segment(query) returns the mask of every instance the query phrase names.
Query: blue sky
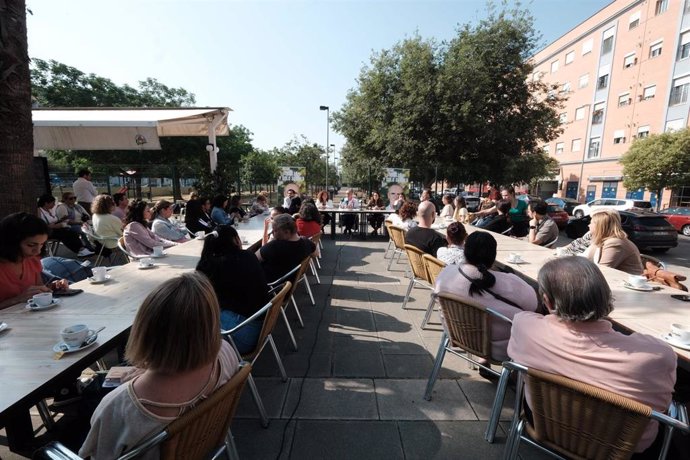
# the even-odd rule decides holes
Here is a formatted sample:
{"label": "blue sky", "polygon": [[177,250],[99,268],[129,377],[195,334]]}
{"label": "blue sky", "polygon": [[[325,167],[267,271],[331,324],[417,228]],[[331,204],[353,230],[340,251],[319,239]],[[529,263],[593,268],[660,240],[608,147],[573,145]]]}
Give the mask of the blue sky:
{"label": "blue sky", "polygon": [[[333,112],[342,106],[363,65],[368,62],[372,52],[392,47],[396,42],[417,32],[423,37],[440,41],[452,38],[459,24],[475,23],[485,15],[485,2],[478,0],[428,1],[339,0],[300,1],[210,0],[25,0],[34,14],[28,16],[29,53],[31,57],[56,60],[84,71],[109,78],[117,83],[134,85],[149,76],[173,87],[182,87],[196,95],[198,106],[228,106],[234,110],[229,117],[230,124],[242,124],[254,133],[253,145],[266,149],[282,145],[302,133],[312,142],[326,144],[326,113],[318,110],[320,105],[328,105]],[[612,0],[534,0],[525,6],[533,13],[537,30],[541,32],[545,45],[608,4]],[[345,140],[331,130],[330,142],[339,151]]]}

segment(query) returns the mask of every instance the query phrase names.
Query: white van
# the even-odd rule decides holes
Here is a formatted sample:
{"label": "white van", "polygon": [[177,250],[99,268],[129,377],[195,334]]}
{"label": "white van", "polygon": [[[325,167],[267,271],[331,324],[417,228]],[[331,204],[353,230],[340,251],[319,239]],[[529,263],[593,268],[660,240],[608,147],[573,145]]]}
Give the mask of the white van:
{"label": "white van", "polygon": [[627,210],[635,208],[652,211],[652,204],[648,201],[625,199],[600,198],[577,206],[573,210],[573,216],[577,218],[581,218],[585,216],[589,216],[594,210],[602,208],[609,208],[617,210]]}

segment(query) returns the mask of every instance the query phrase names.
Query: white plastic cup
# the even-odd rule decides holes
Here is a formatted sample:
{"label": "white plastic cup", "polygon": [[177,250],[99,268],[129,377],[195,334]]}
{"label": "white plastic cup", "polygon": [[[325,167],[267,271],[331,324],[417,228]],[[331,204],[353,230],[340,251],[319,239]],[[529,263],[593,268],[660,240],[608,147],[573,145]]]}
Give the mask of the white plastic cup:
{"label": "white plastic cup", "polygon": [[53,295],[50,291],[45,293],[35,294],[32,298],[33,303],[37,306],[46,306],[50,305],[53,301]]}
{"label": "white plastic cup", "polygon": [[517,252],[511,252],[509,256],[510,260],[516,262],[518,262],[522,260],[521,258],[521,254]]}
{"label": "white plastic cup", "polygon": [[139,260],[139,265],[142,266],[148,266],[152,264],[153,264],[153,260],[150,258],[143,258]]}
{"label": "white plastic cup", "polygon": [[105,281],[106,277],[107,269],[104,267],[95,267],[92,269],[93,277],[94,281],[96,281],[100,282]]}

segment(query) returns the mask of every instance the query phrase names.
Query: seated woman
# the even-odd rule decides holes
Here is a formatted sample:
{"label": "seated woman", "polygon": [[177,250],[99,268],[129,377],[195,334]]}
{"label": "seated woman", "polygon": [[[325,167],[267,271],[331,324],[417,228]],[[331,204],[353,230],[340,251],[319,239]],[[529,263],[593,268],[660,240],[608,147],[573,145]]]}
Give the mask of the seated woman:
{"label": "seated woman", "polygon": [[[94,200],[91,208],[93,228],[96,235],[103,238],[108,238],[102,243],[108,251],[117,247],[117,241],[123,234],[123,221],[112,213],[116,208],[114,200],[109,195],[103,194],[99,194]],[[104,251],[103,254],[107,256],[110,254]]]}
{"label": "seated woman", "polygon": [[232,219],[238,219],[240,220],[244,218],[247,212],[242,208],[241,203],[241,199],[239,195],[235,195],[231,197],[230,202],[228,213]]}
{"label": "seated woman", "polygon": [[306,201],[301,204],[298,217],[296,220],[297,230],[299,235],[308,238],[321,232],[321,216],[315,205],[310,202]]}
{"label": "seated woman", "polygon": [[211,209],[211,203],[209,199],[204,197],[188,201],[187,203],[185,215],[185,225],[190,232],[195,233],[201,231],[207,233],[212,231],[216,225],[210,215]]}
{"label": "seated woman", "polygon": [[408,230],[413,227],[417,226],[417,222],[413,219],[417,216],[417,207],[416,203],[409,201],[405,201],[400,208],[396,214],[390,214],[389,219],[395,226],[405,229],[403,230]]}
{"label": "seated woman", "polygon": [[112,197],[115,204],[115,208],[112,213],[116,217],[120,219],[123,223],[125,217],[126,209],[129,203],[129,199],[125,193],[116,193],[112,195]]}
{"label": "seated woman", "polygon": [[447,228],[447,232],[446,239],[448,243],[448,246],[439,248],[437,252],[437,258],[449,265],[457,265],[465,263],[464,251],[463,247],[467,234],[467,233],[462,223],[456,222],[452,222]]}
{"label": "seated woman", "polygon": [[137,256],[143,256],[152,254],[154,246],[170,247],[178,244],[160,237],[148,229],[148,222],[151,217],[151,212],[148,207],[148,202],[136,200],[129,203],[125,220],[126,224],[123,234],[126,247],[129,252]]}
{"label": "seated woman", "polygon": [[[529,222],[527,214],[528,205],[526,201],[518,199],[512,186],[511,186],[501,188],[501,199],[510,202],[510,207],[508,213],[508,217],[513,227],[511,234],[517,237],[525,237],[529,232]],[[486,216],[496,212],[497,205],[490,208],[482,210],[476,214],[479,217]]]}
{"label": "seated woman", "polygon": [[[242,244],[237,232],[232,226],[222,225],[215,230],[217,237],[212,233],[204,241],[204,246],[196,270],[205,274],[210,280],[218,299],[220,307],[220,321],[222,329],[231,329],[245,320],[270,301],[267,284],[263,270],[256,256],[251,252],[242,249]],[[264,321],[255,320],[231,336],[240,353],[246,354],[255,348]]]}
{"label": "seated woman", "polygon": [[617,269],[635,275],[643,275],[643,267],[638,249],[628,238],[621,225],[620,214],[615,210],[605,208],[593,211],[589,227],[591,234],[591,244],[585,253],[586,257],[597,264]]}
{"label": "seated woman", "polygon": [[16,304],[28,301],[33,295],[68,288],[67,280],[53,281],[47,287],[42,280],[41,252],[48,237],[49,228],[45,222],[36,216],[25,213],[14,213],[0,220],[0,310]]}
{"label": "seated woman", "polygon": [[[125,357],[136,368],[128,374],[126,381],[103,398],[91,418],[91,429],[79,452],[80,457],[89,457],[94,460],[116,458],[149,436],[160,431],[172,421],[190,410],[229,380],[239,369],[238,357],[228,342],[221,340],[218,302],[210,282],[201,273],[185,273],[160,284],[145,299],[136,314],[126,348]],[[159,458],[159,450],[155,447],[147,458]]]}
{"label": "seated woman", "polygon": [[497,214],[486,217],[476,224],[477,227],[489,231],[497,233],[505,233],[511,226],[511,222],[509,218],[509,212],[511,208],[511,203],[506,200],[500,200],[495,207]]}
{"label": "seated woman", "polygon": [[173,213],[172,203],[166,200],[158,200],[151,210],[152,218],[153,216],[152,227],[152,231],[161,238],[179,243],[185,242],[189,240],[189,234],[187,230],[179,228],[178,226],[169,220]]}
{"label": "seated woman", "polygon": [[469,223],[469,214],[464,197],[458,195],[454,200],[454,205],[453,220],[454,220],[463,224]]}
{"label": "seated woman", "polygon": [[[655,337],[638,333],[627,335],[613,330],[611,322],[605,319],[613,310],[613,297],[607,281],[596,265],[581,256],[549,260],[540,270],[538,276],[539,288],[544,304],[551,314],[545,316],[527,312],[514,315],[508,351],[510,358],[523,365],[570,378],[617,393],[647,405],[660,412],[665,412],[669,406],[676,378],[677,355],[671,347]],[[650,446],[657,435],[658,422],[650,422],[636,447],[636,452],[642,452]],[[530,404],[529,390],[526,395]]]}
{"label": "seated woman", "polygon": [[233,221],[226,211],[228,200],[226,196],[222,195],[218,195],[213,198],[212,203],[212,207],[211,216],[216,225],[228,224],[232,225]]}
{"label": "seated woman", "polygon": [[49,238],[58,240],[64,244],[67,248],[76,253],[78,257],[87,257],[94,254],[94,252],[85,247],[80,237],[80,234],[73,231],[68,227],[69,216],[66,215],[60,218],[56,215],[54,211],[56,200],[52,195],[47,194],[40,196],[37,201],[38,215],[47,225],[49,229]]}
{"label": "seated woman", "polygon": [[[320,212],[334,207],[332,201],[329,197],[328,191],[322,190],[317,196],[315,202],[317,208]],[[322,215],[322,228],[330,224],[331,220],[331,214],[323,212]]]}
{"label": "seated woman", "polygon": [[454,213],[454,208],[452,202],[452,198],[450,194],[444,194],[442,198],[442,202],[444,206],[439,215],[443,219],[449,219],[447,220],[453,219]]}
{"label": "seated woman", "polygon": [[[491,233],[477,230],[466,238],[464,248],[465,263],[458,265],[450,265],[443,269],[436,279],[435,293],[446,292],[491,308],[509,318],[522,311],[536,311],[538,307],[537,295],[534,289],[517,275],[491,270],[496,258],[497,243]],[[508,358],[507,349],[511,324],[495,318],[491,318],[491,355],[494,360],[502,361]]]}
{"label": "seated woman", "polygon": [[268,201],[266,196],[263,192],[258,195],[253,203],[249,212],[249,216],[252,217],[257,215],[261,215],[269,211],[269,206]]}
{"label": "seated woman", "polygon": [[[374,229],[371,233],[372,236],[377,235],[379,230],[383,224],[384,218],[384,214],[370,214],[368,217],[368,223]],[[378,192],[374,191],[371,196],[367,204],[367,209],[377,210],[381,210],[385,209],[385,205]]]}

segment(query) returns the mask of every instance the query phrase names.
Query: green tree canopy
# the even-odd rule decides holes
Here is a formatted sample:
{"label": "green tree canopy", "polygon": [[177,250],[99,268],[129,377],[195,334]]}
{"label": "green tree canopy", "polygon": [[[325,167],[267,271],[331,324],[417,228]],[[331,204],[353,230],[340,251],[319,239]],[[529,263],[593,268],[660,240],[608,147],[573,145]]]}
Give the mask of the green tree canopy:
{"label": "green tree canopy", "polygon": [[621,162],[623,164],[624,186],[630,190],[643,187],[650,191],[655,192],[660,196],[663,189],[684,186],[690,178],[690,129],[686,129],[680,131],[655,134],[643,139],[638,139],[632,143],[627,153],[622,157]]}

